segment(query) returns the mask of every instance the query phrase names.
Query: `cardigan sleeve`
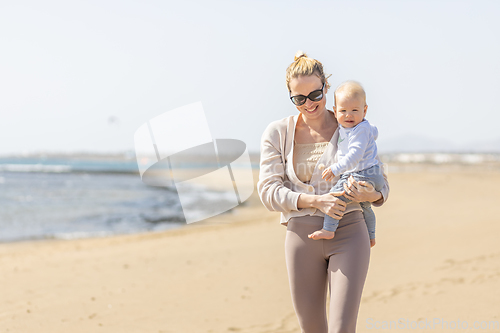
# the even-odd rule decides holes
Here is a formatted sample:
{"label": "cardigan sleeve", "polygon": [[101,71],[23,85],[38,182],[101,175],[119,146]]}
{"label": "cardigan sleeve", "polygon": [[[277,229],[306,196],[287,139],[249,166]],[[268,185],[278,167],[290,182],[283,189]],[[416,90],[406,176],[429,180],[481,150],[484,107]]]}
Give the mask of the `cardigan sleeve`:
{"label": "cardigan sleeve", "polygon": [[259,197],[266,208],[271,211],[287,212],[292,211],[298,211],[297,202],[300,194],[291,190],[287,185],[291,187],[291,182],[287,180],[285,173],[284,156],[284,143],[286,132],[286,124],[284,129],[280,130],[279,125],[284,125],[277,122],[272,122],[266,129],[263,134],[261,141],[261,150],[259,179],[257,186]]}

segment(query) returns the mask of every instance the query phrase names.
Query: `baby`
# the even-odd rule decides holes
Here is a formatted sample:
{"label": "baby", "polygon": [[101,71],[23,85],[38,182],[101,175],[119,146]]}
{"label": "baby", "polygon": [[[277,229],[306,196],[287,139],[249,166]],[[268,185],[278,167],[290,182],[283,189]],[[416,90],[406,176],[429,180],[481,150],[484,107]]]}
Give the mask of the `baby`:
{"label": "baby", "polygon": [[[338,151],[338,162],[323,171],[322,177],[328,181],[341,174],[340,180],[332,188],[329,192],[344,192],[343,186],[348,182],[348,178],[352,175],[356,181],[364,181],[372,184],[376,190],[380,191],[384,184],[383,170],[377,157],[377,149],[375,141],[378,135],[378,129],[364,118],[367,112],[366,97],[365,91],[360,84],[354,81],[343,82],[335,91],[334,96],[335,103],[334,112],[339,124]],[[323,229],[316,231],[307,237],[314,239],[332,239],[340,221],[325,214]],[[360,204],[368,230],[371,246],[375,245],[375,224],[376,220],[370,202],[361,202]],[[346,202],[350,202],[350,200],[341,195],[339,198]]]}

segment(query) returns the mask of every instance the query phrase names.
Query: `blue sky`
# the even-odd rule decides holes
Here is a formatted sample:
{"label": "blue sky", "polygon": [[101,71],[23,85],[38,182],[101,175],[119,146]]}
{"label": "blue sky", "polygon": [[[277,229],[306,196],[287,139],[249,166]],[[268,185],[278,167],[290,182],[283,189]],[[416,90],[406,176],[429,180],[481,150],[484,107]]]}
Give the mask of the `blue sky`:
{"label": "blue sky", "polygon": [[[39,152],[114,152],[134,149],[134,131],[147,120],[174,108],[199,101],[203,103],[213,138],[238,138],[247,143],[250,150],[258,150],[261,134],[269,122],[298,112],[289,100],[284,80],[285,70],[299,48],[323,62],[333,87],[348,79],[360,80],[367,92],[368,119],[378,126],[380,144],[410,136],[423,136],[456,144],[498,139],[499,110],[496,98],[500,89],[500,47],[498,41],[500,1],[308,1],[240,1],[49,1],[4,2],[0,3],[0,154]],[[332,108],[332,92],[328,96],[327,107]]]}

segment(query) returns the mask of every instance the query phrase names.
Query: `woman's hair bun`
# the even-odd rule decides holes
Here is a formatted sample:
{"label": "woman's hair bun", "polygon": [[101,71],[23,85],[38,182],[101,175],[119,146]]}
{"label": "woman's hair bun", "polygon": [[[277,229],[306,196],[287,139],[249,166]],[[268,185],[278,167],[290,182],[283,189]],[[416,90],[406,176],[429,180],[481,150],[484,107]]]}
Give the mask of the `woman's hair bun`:
{"label": "woman's hair bun", "polygon": [[286,85],[289,92],[290,92],[290,83],[292,79],[301,76],[309,76],[314,75],[321,79],[321,83],[325,83],[325,88],[329,89],[331,87],[328,83],[323,69],[323,65],[318,60],[308,57],[305,52],[299,50],[295,55],[294,60],[288,67],[286,70]]}
{"label": "woman's hair bun", "polygon": [[298,51],[297,51],[296,55],[295,53],[294,61],[296,61],[302,57],[307,57],[307,54],[304,52],[300,50]]}

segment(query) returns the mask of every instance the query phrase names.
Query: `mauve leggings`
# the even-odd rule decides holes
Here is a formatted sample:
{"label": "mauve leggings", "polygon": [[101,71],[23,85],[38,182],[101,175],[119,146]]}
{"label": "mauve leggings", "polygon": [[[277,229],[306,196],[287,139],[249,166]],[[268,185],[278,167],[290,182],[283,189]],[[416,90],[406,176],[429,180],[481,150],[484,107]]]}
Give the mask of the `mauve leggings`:
{"label": "mauve leggings", "polygon": [[[367,228],[361,211],[354,211],[344,215],[340,222],[334,238],[329,240],[313,240],[306,237],[311,233],[322,228],[324,217],[313,216],[295,217],[288,221],[285,243],[285,254],[291,292],[292,301],[303,333],[352,333],[356,331],[356,324],[362,291],[366,277],[369,263],[370,251],[370,243]],[[330,292],[329,327],[327,321],[326,310],[327,290],[329,284]]]}

